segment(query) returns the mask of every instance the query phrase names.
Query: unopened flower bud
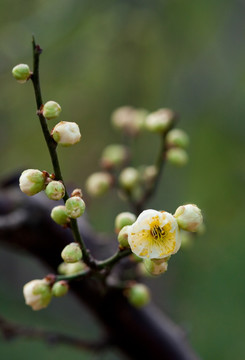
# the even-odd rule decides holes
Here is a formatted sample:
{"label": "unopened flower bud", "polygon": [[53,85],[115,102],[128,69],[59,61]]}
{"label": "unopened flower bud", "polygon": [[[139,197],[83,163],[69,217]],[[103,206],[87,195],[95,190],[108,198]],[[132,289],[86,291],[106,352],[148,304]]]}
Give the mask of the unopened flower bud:
{"label": "unopened flower bud", "polygon": [[66,212],[66,207],[64,205],[60,205],[53,208],[51,214],[51,218],[58,224],[63,226],[69,223],[69,218]]}
{"label": "unopened flower bud", "polygon": [[104,150],[101,157],[101,164],[103,168],[107,169],[111,169],[116,167],[120,167],[125,164],[129,157],[128,150],[125,146],[117,144],[113,144],[108,146],[104,149]]}
{"label": "unopened flower bud", "polygon": [[32,307],[33,310],[39,310],[47,307],[51,300],[52,296],[50,285],[48,281],[44,279],[40,280],[39,279],[37,280],[33,280],[24,285],[23,292],[26,304]]}
{"label": "unopened flower bud", "polygon": [[64,248],[61,254],[62,259],[67,263],[74,263],[82,259],[82,252],[80,247],[78,243],[72,242],[74,243],[71,243]]}
{"label": "unopened flower bud", "polygon": [[166,142],[169,147],[174,146],[183,148],[187,148],[189,144],[189,137],[186,132],[180,129],[174,129],[170,131],[169,131],[166,137]]}
{"label": "unopened flower bud", "polygon": [[77,188],[73,190],[71,194],[71,197],[76,196],[80,197],[81,199],[83,196],[83,194],[81,189]]}
{"label": "unopened flower bud", "polygon": [[203,219],[201,211],[196,205],[192,204],[187,204],[189,205],[185,205],[178,207],[174,215],[178,223],[179,227],[185,230],[193,232],[196,232],[198,228],[202,223]]}
{"label": "unopened flower bud", "polygon": [[57,118],[60,114],[61,110],[61,107],[57,102],[53,101],[48,101],[48,102],[44,104],[42,111],[44,117],[49,120]]}
{"label": "unopened flower bud", "polygon": [[118,214],[115,220],[115,229],[116,233],[120,233],[119,232],[123,227],[127,225],[131,225],[136,221],[136,217],[133,213],[129,212],[123,212],[119,214]]}
{"label": "unopened flower bud", "polygon": [[185,150],[180,148],[172,148],[167,151],[167,161],[171,163],[173,165],[180,167],[185,166],[188,162],[189,159],[187,154]]}
{"label": "unopened flower bud", "polygon": [[168,258],[160,259],[144,259],[144,265],[147,271],[152,275],[159,275],[167,271],[169,256]]}
{"label": "unopened flower bud", "polygon": [[65,204],[66,210],[66,212],[69,217],[74,219],[79,217],[84,213],[85,209],[85,202],[78,196],[73,196],[67,200]]}
{"label": "unopened flower bud", "polygon": [[126,297],[127,296],[129,301],[134,307],[139,308],[144,306],[149,303],[150,299],[150,294],[149,290],[147,286],[143,284],[135,284],[129,288],[126,293]]}
{"label": "unopened flower bud", "polygon": [[126,135],[132,136],[136,136],[139,132],[143,126],[145,118],[146,117],[148,112],[144,109],[136,109],[132,107],[128,106],[124,106],[115,110],[112,114],[111,120],[113,125],[116,129],[122,130]]}
{"label": "unopened flower bud", "polygon": [[69,286],[67,282],[65,281],[59,281],[55,283],[52,288],[52,295],[56,297],[61,297],[67,294],[68,290],[69,290]]}
{"label": "unopened flower bud", "polygon": [[112,182],[112,178],[111,175],[105,172],[98,172],[91,174],[88,178],[86,182],[86,188],[88,192],[90,195],[95,197],[100,196],[104,194],[108,191],[111,186]]}
{"label": "unopened flower bud", "polygon": [[47,186],[45,190],[45,192],[48,198],[52,200],[60,200],[64,197],[65,193],[65,188],[61,181],[51,181]]}
{"label": "unopened flower bud", "polygon": [[24,83],[30,78],[31,72],[28,65],[24,64],[18,64],[20,65],[16,65],[12,70],[12,73],[15,79],[20,83]]}
{"label": "unopened flower bud", "polygon": [[126,248],[129,247],[128,238],[128,227],[130,226],[124,226],[120,231],[118,235],[118,241],[120,245],[122,248]]}
{"label": "unopened flower bud", "polygon": [[139,174],[137,170],[135,168],[131,167],[127,167],[120,173],[119,178],[119,182],[120,186],[126,190],[131,190],[136,187],[137,184],[138,186],[139,180]]}
{"label": "unopened flower bud", "polygon": [[172,124],[175,115],[173,111],[169,109],[163,108],[164,109],[159,109],[158,111],[151,113],[146,117],[145,123],[145,127],[148,131],[160,133],[164,133],[165,131],[169,129]]}
{"label": "unopened flower bud", "polygon": [[29,169],[24,171],[23,171],[21,175],[19,180],[19,184],[21,191],[29,196],[30,196],[34,195],[43,190],[44,190],[45,186],[46,176],[42,171],[35,169]]}
{"label": "unopened flower bud", "polygon": [[58,273],[60,274],[67,275],[71,275],[76,274],[84,270],[86,266],[83,261],[78,261],[74,263],[70,263],[62,262],[58,267]]}
{"label": "unopened flower bud", "polygon": [[79,127],[75,122],[71,122],[61,121],[55,126],[51,132],[51,134],[54,140],[59,144],[66,147],[73,145],[79,142],[81,137]]}

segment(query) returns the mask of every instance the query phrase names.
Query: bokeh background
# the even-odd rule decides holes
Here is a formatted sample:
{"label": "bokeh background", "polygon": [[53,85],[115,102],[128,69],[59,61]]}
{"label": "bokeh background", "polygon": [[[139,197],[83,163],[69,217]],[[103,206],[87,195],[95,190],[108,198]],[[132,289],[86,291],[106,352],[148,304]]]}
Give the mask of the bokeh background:
{"label": "bokeh background", "polygon": [[[61,120],[78,122],[83,136],[81,143],[73,148],[59,150],[65,179],[83,187],[87,176],[98,169],[98,160],[102,150],[107,144],[119,141],[120,137],[110,125],[110,115],[117,106],[128,105],[145,108],[151,111],[168,106],[181,114],[179,126],[187,131],[191,137],[190,162],[185,168],[179,170],[167,164],[158,194],[148,206],[173,212],[181,204],[188,202],[196,203],[203,209],[207,231],[188,249],[180,252],[171,260],[168,273],[159,279],[148,280],[155,303],[186,331],[194,348],[203,359],[242,359],[244,355],[245,292],[244,287],[244,202],[245,166],[244,156],[245,72],[245,24],[244,19],[245,3],[239,0],[193,1],[171,0],[103,0],[30,0],[23,2],[2,0],[0,6],[0,79],[1,85],[0,108],[0,161],[1,177],[23,168],[37,168],[51,171],[49,157],[40,131],[31,84],[19,85],[12,79],[11,70],[17,63],[32,64],[31,39],[33,33],[44,51],[41,60],[41,80],[44,100],[56,100],[63,106]],[[0,311],[9,319],[27,324],[37,324],[49,329],[66,328],[72,334],[95,338],[101,331],[86,309],[81,312],[72,296],[54,302],[47,310],[35,313],[25,306],[22,296],[22,285],[28,281],[45,275],[45,269],[25,254],[16,254],[6,249],[0,249]],[[75,359],[96,359],[95,355],[71,350],[65,347],[49,347],[43,343],[18,340],[6,344],[0,337],[0,353],[2,359],[34,359],[57,359],[68,357]],[[89,214],[93,226],[99,231],[112,233],[115,213],[129,208],[113,196],[106,196],[90,205]],[[133,164],[151,164],[158,145],[156,136],[143,134],[134,145]],[[119,359],[117,352],[109,352],[96,358],[101,359]]]}

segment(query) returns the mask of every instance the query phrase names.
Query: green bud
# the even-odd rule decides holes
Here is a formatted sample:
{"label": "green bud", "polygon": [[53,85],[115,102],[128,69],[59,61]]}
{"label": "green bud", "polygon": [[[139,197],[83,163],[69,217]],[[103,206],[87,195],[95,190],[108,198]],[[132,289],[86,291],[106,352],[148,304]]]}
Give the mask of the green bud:
{"label": "green bud", "polygon": [[26,304],[32,307],[33,310],[39,310],[47,307],[51,300],[52,296],[51,290],[49,282],[45,279],[40,280],[36,279],[38,280],[33,280],[24,285],[23,292]]}
{"label": "green bud", "polygon": [[78,243],[72,242],[74,243],[71,243],[64,248],[61,254],[62,259],[67,263],[74,263],[82,259],[82,252],[80,247]]}
{"label": "green bud", "polygon": [[149,290],[147,286],[143,284],[135,284],[128,289],[127,296],[129,301],[134,307],[139,308],[144,306],[149,303],[150,299],[150,294]]}
{"label": "green bud", "polygon": [[51,218],[58,224],[63,226],[69,223],[69,218],[66,212],[66,207],[61,205],[53,208],[51,214]]}
{"label": "green bud", "polygon": [[145,124],[145,128],[149,131],[151,132],[162,133],[166,132],[169,129],[173,122],[175,115],[173,111],[169,109],[163,108],[164,109],[159,109],[158,111],[151,113],[146,117]]}
{"label": "green bud", "polygon": [[56,297],[61,297],[67,294],[68,290],[69,290],[69,286],[67,282],[65,281],[59,281],[55,283],[52,288],[52,295]]}
{"label": "green bud", "polygon": [[39,170],[35,169],[30,169],[23,171],[19,179],[19,185],[22,192],[29,196],[35,195],[36,194],[41,191],[45,189],[46,176],[44,173]]}
{"label": "green bud", "polygon": [[20,65],[16,65],[12,70],[12,73],[15,79],[20,83],[24,83],[30,78],[31,72],[28,65],[24,64],[18,64]]}
{"label": "green bud", "polygon": [[136,217],[133,213],[127,212],[123,212],[119,214],[118,214],[115,220],[115,229],[116,233],[120,233],[119,232],[123,227],[127,225],[131,225],[136,221]]}
{"label": "green bud", "polygon": [[71,275],[76,274],[82,271],[86,268],[86,266],[83,261],[78,261],[74,263],[70,263],[62,262],[58,267],[58,273],[64,275]]}
{"label": "green bud", "polygon": [[126,190],[131,190],[137,186],[139,182],[139,174],[137,170],[135,168],[131,167],[127,167],[120,173],[119,178],[119,182],[120,186]]}
{"label": "green bud", "polygon": [[169,147],[174,146],[183,148],[187,148],[189,144],[189,137],[186,132],[180,129],[174,129],[170,131],[169,131],[166,137],[166,142]]}
{"label": "green bud", "polygon": [[102,167],[106,169],[110,169],[120,167],[125,164],[129,156],[128,154],[128,150],[125,146],[117,144],[112,144],[114,145],[110,145],[105,148],[102,154],[101,161]]}
{"label": "green bud", "polygon": [[96,197],[101,196],[107,192],[111,186],[112,182],[112,178],[111,175],[105,172],[96,172],[89,176],[86,182],[86,188],[89,194],[92,196]]}
{"label": "green bud", "polygon": [[51,181],[47,186],[45,190],[45,192],[48,198],[52,200],[60,200],[64,197],[65,193],[65,188],[61,181]]}
{"label": "green bud", "polygon": [[188,162],[188,156],[185,150],[184,150],[180,148],[172,148],[167,151],[167,161],[168,161],[173,165],[180,167],[185,166]]}
{"label": "green bud", "polygon": [[44,117],[49,120],[57,118],[60,114],[61,110],[61,106],[56,102],[54,101],[48,101],[43,107],[42,112]]}
{"label": "green bud", "polygon": [[120,231],[118,235],[118,241],[120,245],[122,248],[126,248],[129,247],[128,238],[128,230],[129,226],[124,226]]}
{"label": "green bud", "polygon": [[66,210],[66,212],[69,217],[74,219],[79,217],[84,213],[85,209],[85,202],[78,196],[73,196],[67,200],[65,204]]}

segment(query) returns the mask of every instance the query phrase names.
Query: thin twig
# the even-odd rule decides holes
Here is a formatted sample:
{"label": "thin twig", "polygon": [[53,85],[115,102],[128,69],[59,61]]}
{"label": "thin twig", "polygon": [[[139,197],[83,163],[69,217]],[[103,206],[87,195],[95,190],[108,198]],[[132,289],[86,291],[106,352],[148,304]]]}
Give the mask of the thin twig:
{"label": "thin twig", "polygon": [[104,349],[108,347],[109,343],[108,338],[97,342],[93,341],[83,340],[82,339],[67,335],[41,329],[38,329],[33,327],[29,327],[10,322],[0,316],[0,331],[3,335],[6,340],[11,340],[17,338],[38,339],[46,342],[52,345],[56,345],[61,344],[71,346],[81,350],[99,351]]}
{"label": "thin twig", "polygon": [[99,269],[109,268],[109,269],[118,262],[118,260],[122,259],[122,258],[127,256],[131,254],[132,253],[131,249],[122,249],[124,250],[119,250],[119,251],[109,258],[103,261],[97,261],[96,264],[96,269],[101,270]]}

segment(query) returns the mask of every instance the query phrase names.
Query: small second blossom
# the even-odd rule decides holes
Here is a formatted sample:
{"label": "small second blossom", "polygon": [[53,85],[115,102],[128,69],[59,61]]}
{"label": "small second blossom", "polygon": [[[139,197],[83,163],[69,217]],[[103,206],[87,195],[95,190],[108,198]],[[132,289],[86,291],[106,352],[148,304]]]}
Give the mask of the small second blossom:
{"label": "small second blossom", "polygon": [[181,242],[179,232],[178,224],[173,215],[167,212],[163,212],[149,209],[142,212],[134,223],[129,227],[128,234],[128,241],[133,253],[142,258],[155,259],[162,259],[174,254],[179,250]]}

